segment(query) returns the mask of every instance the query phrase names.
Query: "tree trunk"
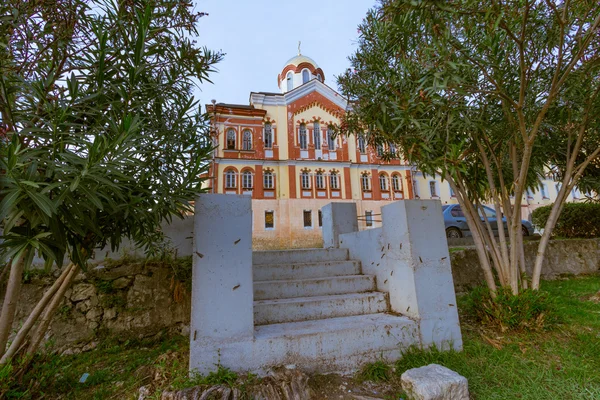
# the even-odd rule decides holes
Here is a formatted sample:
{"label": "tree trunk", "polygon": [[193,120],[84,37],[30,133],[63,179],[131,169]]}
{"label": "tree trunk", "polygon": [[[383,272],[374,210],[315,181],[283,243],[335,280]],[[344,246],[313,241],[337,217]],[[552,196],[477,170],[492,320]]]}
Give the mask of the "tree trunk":
{"label": "tree trunk", "polygon": [[52,299],[51,303],[48,306],[35,331],[31,336],[30,344],[27,350],[27,355],[32,356],[37,350],[42,340],[57,309],[64,297],[65,293],[70,286],[74,278],[79,270],[79,266],[72,264],[72,267],[68,274],[65,278],[59,289]]}
{"label": "tree trunk", "polygon": [[0,357],[5,353],[6,346],[16,311],[17,303],[20,296],[22,281],[22,276],[24,268],[25,260],[30,250],[26,249],[21,251],[17,257],[12,259],[10,267],[10,273],[1,314],[0,315]]}
{"label": "tree trunk", "polygon": [[24,342],[29,332],[54,295],[61,286],[63,282],[70,272],[74,264],[70,264],[61,274],[50,288],[43,296],[31,313],[17,334],[7,351],[0,359],[0,365],[4,364],[13,357]]}

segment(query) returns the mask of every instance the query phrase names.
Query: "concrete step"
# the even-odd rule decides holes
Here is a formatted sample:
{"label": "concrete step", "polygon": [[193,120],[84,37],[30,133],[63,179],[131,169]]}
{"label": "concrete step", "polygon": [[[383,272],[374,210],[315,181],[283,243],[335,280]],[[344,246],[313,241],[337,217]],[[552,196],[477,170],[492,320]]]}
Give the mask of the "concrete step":
{"label": "concrete step", "polygon": [[289,280],[254,281],[254,300],[279,299],[343,294],[352,293],[368,292],[376,289],[374,276],[368,275],[350,275],[343,276],[320,278]]}
{"label": "concrete step", "polygon": [[387,294],[376,292],[358,293],[325,296],[303,297],[286,299],[264,300],[254,301],[254,325],[260,325],[313,320],[384,312],[388,310]]}
{"label": "concrete step", "polygon": [[251,341],[204,341],[200,339],[192,342],[192,350],[197,352],[196,363],[190,366],[204,373],[214,371],[215,365],[219,364],[234,370],[250,370],[265,374],[273,366],[293,364],[304,371],[335,372],[349,373],[355,371],[361,365],[383,359],[387,362],[392,362],[400,358],[402,349],[419,343],[418,323],[406,317],[380,313],[366,315],[350,316],[318,320],[264,325],[255,327],[254,336]]}
{"label": "concrete step", "polygon": [[312,263],[271,264],[261,264],[253,266],[254,282],[261,281],[279,280],[292,279],[306,279],[350,275],[357,275],[361,273],[360,261],[347,260],[345,261],[335,261]]}
{"label": "concrete step", "polygon": [[308,263],[336,261],[348,260],[348,249],[331,248],[333,249],[297,249],[289,250],[267,251],[259,251],[253,252],[253,264],[274,264],[297,263]]}

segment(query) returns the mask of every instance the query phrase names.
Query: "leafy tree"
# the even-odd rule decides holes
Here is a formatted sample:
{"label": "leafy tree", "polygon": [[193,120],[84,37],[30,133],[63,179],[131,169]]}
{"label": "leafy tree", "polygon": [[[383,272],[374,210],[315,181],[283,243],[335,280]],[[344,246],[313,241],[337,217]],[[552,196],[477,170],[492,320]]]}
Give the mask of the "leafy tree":
{"label": "leafy tree", "polygon": [[[366,131],[371,143],[396,142],[406,158],[426,174],[437,174],[448,181],[464,211],[489,288],[494,294],[498,283],[516,294],[523,288],[538,289],[546,246],[565,199],[590,165],[597,165],[600,152],[598,117],[600,81],[600,5],[597,1],[537,0],[480,2],[475,0],[381,0],[360,25],[359,49],[350,58],[352,67],[337,80],[352,104],[343,126],[348,133]],[[536,189],[540,176],[553,169],[562,181],[561,189],[542,237],[530,282],[527,276],[522,241],[521,206],[526,189]],[[496,238],[486,217],[480,218],[482,202],[492,202],[498,216],[504,212],[508,222],[508,234],[501,229]]]}
{"label": "leafy tree", "polygon": [[[7,363],[21,350],[30,355],[35,352],[53,316],[73,278],[97,249],[110,244],[114,250],[125,236],[150,250],[161,242],[161,223],[190,211],[190,203],[201,189],[201,174],[206,170],[211,151],[204,118],[192,94],[195,85],[205,80],[222,55],[198,46],[194,40],[199,19],[205,14],[193,12],[191,1],[174,2],[157,0],[114,1],[108,0],[63,0],[51,2],[8,0],[0,4],[0,108],[2,136],[0,143],[1,196],[0,209],[4,255],[9,261],[10,274],[0,320],[0,363]],[[41,254],[50,266],[55,261],[61,269],[60,276],[36,306],[7,350],[6,345],[20,291],[22,271],[30,266],[35,252]],[[72,263],[62,268],[65,254]]]}

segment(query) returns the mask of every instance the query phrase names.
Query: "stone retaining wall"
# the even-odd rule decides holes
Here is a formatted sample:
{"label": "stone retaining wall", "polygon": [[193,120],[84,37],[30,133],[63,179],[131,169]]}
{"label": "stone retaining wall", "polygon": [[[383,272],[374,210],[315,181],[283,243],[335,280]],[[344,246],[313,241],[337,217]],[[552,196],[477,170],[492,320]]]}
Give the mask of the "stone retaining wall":
{"label": "stone retaining wall", "polygon": [[[101,266],[78,275],[72,287],[68,290],[48,332],[47,343],[54,350],[67,354],[92,349],[103,335],[115,335],[123,339],[145,337],[167,331],[187,335],[189,331],[190,307],[190,282],[183,282],[174,277],[173,269],[169,266],[158,263],[150,263],[134,262],[111,268]],[[24,285],[16,318],[22,323],[44,292],[50,285],[54,278],[40,276],[37,271],[30,282]]]}
{"label": "stone retaining wall", "polygon": [[[596,273],[600,271],[600,239],[572,239],[568,240],[557,240],[551,241],[547,249],[542,274],[543,279],[552,279],[567,274],[575,275]],[[474,286],[484,283],[484,278],[475,247],[451,252],[451,261],[455,288],[457,292],[462,292]],[[531,274],[538,246],[538,241],[524,242],[526,263],[528,267],[528,273]]]}

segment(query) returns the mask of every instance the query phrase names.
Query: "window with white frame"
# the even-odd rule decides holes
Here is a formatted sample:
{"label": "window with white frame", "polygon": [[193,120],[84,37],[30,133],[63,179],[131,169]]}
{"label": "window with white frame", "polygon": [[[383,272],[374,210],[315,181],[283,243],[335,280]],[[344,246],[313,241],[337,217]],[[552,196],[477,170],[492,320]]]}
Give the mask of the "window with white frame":
{"label": "window with white frame", "polygon": [[454,190],[450,184],[449,183],[449,188],[450,196],[454,198],[455,196],[456,198],[456,195],[454,191]]}
{"label": "window with white frame", "polygon": [[321,83],[322,81],[322,77],[320,73],[318,75],[317,73],[317,78]]}
{"label": "window with white frame", "polygon": [[555,188],[558,196],[559,191],[560,193],[561,187],[561,183],[556,183],[555,186]]}
{"label": "window with white frame", "polygon": [[365,218],[366,226],[373,226],[373,212],[371,211],[365,211]]}
{"label": "window with white frame", "polygon": [[325,183],[324,176],[322,172],[317,172],[315,178],[316,176],[316,188],[319,189],[325,189]]}
{"label": "window with white frame", "polygon": [[413,189],[413,193],[415,198],[420,198],[419,186],[417,180],[413,178],[412,183]]}
{"label": "window with white frame", "polygon": [[359,151],[361,154],[365,154],[366,152],[366,142],[365,138],[363,134],[359,134],[358,137],[358,147]]}
{"label": "window with white frame", "polygon": [[529,187],[526,191],[527,199],[532,199],[534,198],[534,194],[532,190]]}
{"label": "window with white frame", "polygon": [[310,183],[310,176],[308,172],[302,172],[301,177],[301,185],[302,189],[309,189],[311,188]]}
{"label": "window with white frame", "polygon": [[233,170],[227,170],[225,174],[225,184],[226,188],[236,188],[236,172]]}
{"label": "window with white frame", "polygon": [[381,191],[387,191],[388,189],[388,184],[387,177],[385,174],[381,174],[379,175],[379,179],[380,187]]}
{"label": "window with white frame", "polygon": [[252,150],[252,132],[249,130],[245,130],[243,133],[243,140],[242,149],[248,151],[248,150]]}
{"label": "window with white frame", "polygon": [[541,194],[543,199],[548,199],[548,191],[547,186],[544,182],[541,186]]}
{"label": "window with white frame", "polygon": [[363,173],[361,176],[361,186],[363,191],[369,191],[370,189],[370,178],[368,174],[367,173]]}
{"label": "window with white frame", "polygon": [[264,173],[263,178],[263,185],[265,189],[273,189],[274,185],[273,187],[274,180],[273,182],[273,173],[269,171],[268,171]]}
{"label": "window with white frame", "polygon": [[234,129],[230,129],[227,131],[226,142],[226,149],[235,149],[236,147],[236,132]]}
{"label": "window with white frame", "polygon": [[436,181],[430,181],[429,184],[429,188],[431,197],[438,197],[437,189],[437,185]]}
{"label": "window with white frame", "polygon": [[320,123],[317,121],[315,121],[313,127],[313,141],[315,148],[315,149],[320,150],[321,148],[321,136]]}
{"label": "window with white frame", "polygon": [[305,151],[308,147],[307,133],[306,129],[306,125],[303,123],[304,124],[300,124],[299,131],[299,142],[300,148]]}
{"label": "window with white frame", "polygon": [[327,130],[327,141],[328,147],[330,151],[335,151],[336,149],[335,133],[332,127],[328,127]]}
{"label": "window with white frame", "polygon": [[251,171],[244,171],[242,174],[242,188],[247,189],[252,189],[253,185],[253,175]]}
{"label": "window with white frame", "polygon": [[384,153],[384,148],[382,144],[378,144],[376,148],[377,154],[380,157],[382,157]]}
{"label": "window with white frame", "polygon": [[392,186],[394,191],[398,192],[402,191],[402,181],[399,174],[395,174],[393,175],[392,176]]}
{"label": "window with white frame", "polygon": [[265,229],[274,229],[275,222],[274,219],[274,211],[270,210],[266,210],[268,211],[265,211]]}
{"label": "window with white frame", "polygon": [[302,71],[302,78],[303,84],[308,82],[310,79],[310,75],[309,71],[305,69],[305,70]]}
{"label": "window with white frame", "polygon": [[331,172],[330,175],[330,188],[333,189],[339,189],[339,174],[338,176],[337,172]]}
{"label": "window with white frame", "polygon": [[272,124],[270,123],[266,123],[264,129],[264,138],[265,148],[269,148],[268,149],[272,148],[273,144],[273,137]]}
{"label": "window with white frame", "polygon": [[389,152],[392,157],[395,157],[396,155],[396,146],[392,143],[390,143],[388,144],[389,148]]}
{"label": "window with white frame", "polygon": [[287,81],[287,91],[291,91],[293,88],[293,76],[292,72],[288,72],[286,79]]}

